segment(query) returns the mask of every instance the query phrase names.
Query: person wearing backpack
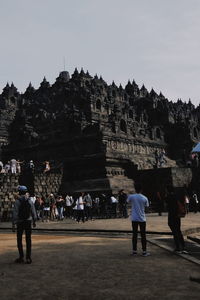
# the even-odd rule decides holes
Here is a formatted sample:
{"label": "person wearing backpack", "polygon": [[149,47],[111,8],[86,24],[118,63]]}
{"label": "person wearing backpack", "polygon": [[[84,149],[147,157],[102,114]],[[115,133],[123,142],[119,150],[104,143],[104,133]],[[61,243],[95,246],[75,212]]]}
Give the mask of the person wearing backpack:
{"label": "person wearing backpack", "polygon": [[33,222],[33,227],[36,227],[36,223],[37,217],[34,205],[29,196],[27,192],[27,187],[25,186],[19,186],[18,189],[19,194],[15,201],[14,205],[13,214],[13,232],[15,229],[15,224],[17,227],[17,245],[19,253],[19,258],[15,259],[15,263],[24,263],[24,254],[22,240],[23,233],[25,230],[26,240],[26,261],[27,265],[32,263],[31,254],[31,227]]}
{"label": "person wearing backpack", "polygon": [[188,254],[188,252],[185,248],[185,244],[183,236],[181,230],[181,218],[185,216],[186,212],[186,207],[184,201],[184,196],[182,193],[178,192],[175,193],[174,189],[171,185],[167,187],[166,201],[168,208],[168,225],[171,229],[174,240],[175,245],[175,249],[174,251],[175,253],[179,253]]}

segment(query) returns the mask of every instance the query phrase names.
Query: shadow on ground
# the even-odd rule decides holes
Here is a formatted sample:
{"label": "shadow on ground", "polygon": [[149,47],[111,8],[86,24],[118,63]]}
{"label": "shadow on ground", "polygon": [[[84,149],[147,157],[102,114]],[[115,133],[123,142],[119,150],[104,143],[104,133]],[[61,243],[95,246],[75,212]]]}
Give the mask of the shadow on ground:
{"label": "shadow on ground", "polygon": [[[88,237],[45,235],[33,235],[33,265],[16,265],[13,262],[16,257],[16,243],[14,234],[0,234],[0,274],[1,300],[8,299],[76,299],[177,299],[199,299],[200,288],[200,284],[189,281],[189,275],[198,274],[199,267],[153,245],[148,245],[152,255],[148,257],[143,257],[139,255],[133,258],[130,254],[131,244],[131,239],[121,238],[110,238]],[[140,243],[138,247],[140,250]]]}

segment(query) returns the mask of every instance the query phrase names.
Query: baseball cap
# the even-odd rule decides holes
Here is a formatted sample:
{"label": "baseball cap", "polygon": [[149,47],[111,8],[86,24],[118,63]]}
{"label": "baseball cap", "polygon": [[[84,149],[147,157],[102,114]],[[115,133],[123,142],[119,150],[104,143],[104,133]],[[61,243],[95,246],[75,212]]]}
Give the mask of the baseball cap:
{"label": "baseball cap", "polygon": [[27,191],[27,187],[22,185],[18,186],[18,191],[22,192],[26,192]]}

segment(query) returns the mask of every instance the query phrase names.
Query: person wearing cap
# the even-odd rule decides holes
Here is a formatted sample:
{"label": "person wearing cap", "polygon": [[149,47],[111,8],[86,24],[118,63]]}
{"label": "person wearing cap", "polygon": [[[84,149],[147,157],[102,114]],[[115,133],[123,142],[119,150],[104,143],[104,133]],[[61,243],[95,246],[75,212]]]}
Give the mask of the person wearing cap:
{"label": "person wearing cap", "polygon": [[30,160],[28,164],[28,168],[33,174],[35,166],[33,160]]}
{"label": "person wearing cap", "polygon": [[26,263],[30,264],[32,262],[31,255],[31,227],[33,222],[33,227],[37,226],[36,225],[36,221],[37,217],[34,205],[30,198],[29,199],[29,195],[27,192],[27,187],[22,185],[18,187],[18,196],[15,201],[13,211],[13,232],[15,229],[15,224],[17,227],[17,245],[19,253],[19,257],[14,261],[17,263],[24,263],[24,256],[22,240],[23,233],[25,230],[26,240]]}

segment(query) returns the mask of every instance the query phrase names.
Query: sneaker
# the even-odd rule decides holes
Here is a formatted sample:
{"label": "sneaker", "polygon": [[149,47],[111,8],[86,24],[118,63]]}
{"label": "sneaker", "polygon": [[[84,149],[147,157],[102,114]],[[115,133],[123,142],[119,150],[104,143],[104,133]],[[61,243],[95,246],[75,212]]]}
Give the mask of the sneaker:
{"label": "sneaker", "polygon": [[18,258],[13,262],[18,263],[24,263],[24,259],[22,258]]}
{"label": "sneaker", "polygon": [[133,250],[132,254],[130,255],[136,256],[137,255],[137,251]]}
{"label": "sneaker", "polygon": [[26,264],[31,264],[32,263],[32,259],[31,258],[27,258],[26,260]]}
{"label": "sneaker", "polygon": [[181,253],[184,254],[188,254],[190,253],[186,250],[182,250]]}
{"label": "sneaker", "polygon": [[150,256],[150,253],[146,251],[143,251],[142,256],[145,257]]}
{"label": "sneaker", "polygon": [[182,252],[181,250],[176,249],[175,248],[174,253],[179,254],[183,253]]}

